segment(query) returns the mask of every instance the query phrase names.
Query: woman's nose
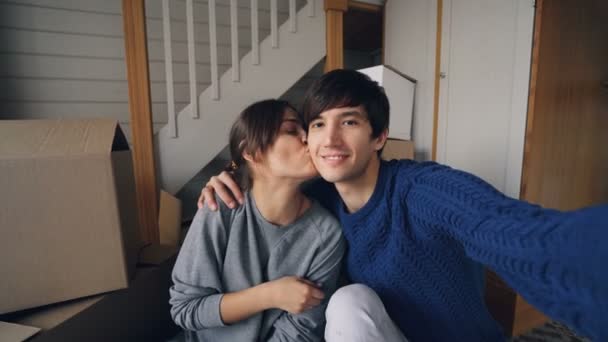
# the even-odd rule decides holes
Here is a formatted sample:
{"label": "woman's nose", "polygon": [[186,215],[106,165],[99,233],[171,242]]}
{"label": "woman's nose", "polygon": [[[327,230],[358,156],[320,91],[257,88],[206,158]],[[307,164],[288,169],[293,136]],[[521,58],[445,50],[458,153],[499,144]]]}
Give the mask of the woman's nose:
{"label": "woman's nose", "polygon": [[306,132],[302,129],[300,132],[301,140],[303,144],[307,145],[307,136]]}

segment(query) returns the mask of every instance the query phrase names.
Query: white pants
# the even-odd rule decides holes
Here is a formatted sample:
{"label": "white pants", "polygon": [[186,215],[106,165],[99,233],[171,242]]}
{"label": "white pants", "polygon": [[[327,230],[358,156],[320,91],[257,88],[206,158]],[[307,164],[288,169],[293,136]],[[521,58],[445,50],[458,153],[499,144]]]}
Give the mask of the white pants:
{"label": "white pants", "polygon": [[378,296],[373,290],[366,286],[361,284],[353,284],[341,288],[336,291],[330,299],[326,311],[326,318],[327,322],[325,332],[325,338],[327,342],[366,342],[370,341],[403,342],[407,342],[407,340],[388,315],[383,304]]}

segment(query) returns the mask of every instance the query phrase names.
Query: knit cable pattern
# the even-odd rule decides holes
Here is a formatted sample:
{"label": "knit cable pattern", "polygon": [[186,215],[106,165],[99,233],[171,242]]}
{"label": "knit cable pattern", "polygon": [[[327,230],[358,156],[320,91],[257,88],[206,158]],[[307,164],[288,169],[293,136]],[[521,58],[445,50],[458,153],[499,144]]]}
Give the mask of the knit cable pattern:
{"label": "knit cable pattern", "polygon": [[[480,264],[490,267],[529,302],[551,317],[566,323],[594,341],[608,341],[608,268],[602,263],[608,261],[608,206],[603,206],[571,212],[551,210],[506,197],[478,177],[434,163],[418,163],[411,161],[383,162],[375,192],[366,205],[354,214],[345,213],[343,205],[333,205],[340,218],[349,247],[346,260],[348,273],[352,281],[368,285],[378,293],[391,317],[411,341],[496,341],[505,339],[487,310],[483,300],[483,274]],[[322,195],[335,198],[334,203],[342,203],[333,189]]]}

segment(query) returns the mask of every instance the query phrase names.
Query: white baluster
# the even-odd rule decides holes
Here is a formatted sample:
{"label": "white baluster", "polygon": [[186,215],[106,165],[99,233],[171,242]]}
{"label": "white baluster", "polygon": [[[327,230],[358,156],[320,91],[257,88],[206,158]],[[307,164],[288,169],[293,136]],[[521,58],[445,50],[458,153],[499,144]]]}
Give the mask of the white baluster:
{"label": "white baluster", "polygon": [[271,0],[270,4],[271,6],[270,11],[271,9],[271,31],[272,47],[274,48],[278,48],[278,19],[277,17],[278,13],[277,4],[277,0]]}
{"label": "white baluster", "polygon": [[239,51],[238,28],[238,15],[237,0],[230,0],[230,12],[231,34],[231,42],[232,64],[232,79],[234,82],[238,82],[240,77],[240,70]]}
{"label": "white baluster", "polygon": [[163,39],[165,62],[166,89],[167,95],[168,119],[169,131],[170,137],[175,138],[177,137],[177,130],[175,110],[174,91],[172,61],[171,31],[170,22],[170,17],[169,0],[162,0],[163,30]]}
{"label": "white baluster", "polygon": [[219,100],[219,89],[218,70],[217,45],[216,22],[216,4],[215,0],[208,0],[209,30],[210,40],[209,38],[210,52],[211,74],[212,99]]}
{"label": "white baluster", "polygon": [[258,0],[251,0],[251,35],[252,43],[251,41],[252,49],[252,64],[257,66],[260,62],[259,45],[258,16]]}
{"label": "white baluster", "polygon": [[195,48],[194,25],[194,15],[193,0],[186,0],[187,31],[188,51],[189,78],[190,84],[190,97],[191,113],[193,118],[199,118],[198,98],[196,66]]}
{"label": "white baluster", "polygon": [[308,0],[308,6],[309,10],[308,15],[310,17],[314,17],[315,15],[315,1],[317,0]]}
{"label": "white baluster", "polygon": [[296,16],[296,0],[289,0],[289,31],[293,33],[295,33],[297,29]]}

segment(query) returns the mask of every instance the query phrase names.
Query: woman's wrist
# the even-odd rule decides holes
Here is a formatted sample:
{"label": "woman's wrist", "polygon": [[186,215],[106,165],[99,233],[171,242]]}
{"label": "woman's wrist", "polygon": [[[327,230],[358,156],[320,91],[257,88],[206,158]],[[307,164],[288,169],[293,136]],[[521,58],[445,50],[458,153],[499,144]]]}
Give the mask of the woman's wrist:
{"label": "woman's wrist", "polygon": [[275,307],[274,304],[274,298],[272,286],[267,283],[262,283],[262,284],[246,289],[231,293],[225,293],[220,304],[220,312],[222,319],[225,324],[231,324],[248,318],[256,314]]}
{"label": "woman's wrist", "polygon": [[259,299],[260,306],[262,310],[266,310],[276,308],[277,306],[275,302],[275,297],[273,291],[272,280],[258,285],[252,288],[255,292],[255,298]]}

